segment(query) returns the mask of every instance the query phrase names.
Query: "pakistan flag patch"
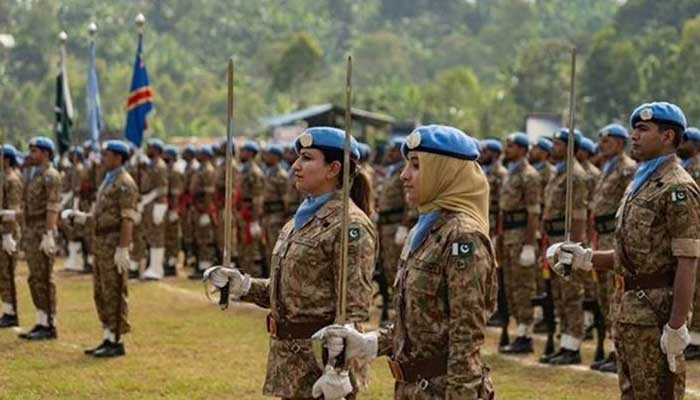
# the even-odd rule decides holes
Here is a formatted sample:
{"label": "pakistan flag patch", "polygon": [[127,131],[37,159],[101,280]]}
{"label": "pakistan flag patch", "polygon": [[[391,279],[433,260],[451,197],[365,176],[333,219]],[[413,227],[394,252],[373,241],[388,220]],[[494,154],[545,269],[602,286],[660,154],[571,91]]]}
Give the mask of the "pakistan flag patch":
{"label": "pakistan flag patch", "polygon": [[676,189],[671,192],[671,198],[673,203],[681,202],[685,201],[687,198],[687,194],[685,190],[680,189]]}
{"label": "pakistan flag patch", "polygon": [[361,237],[361,229],[358,227],[350,227],[348,233],[350,242],[357,240]]}
{"label": "pakistan flag patch", "polygon": [[457,257],[468,258],[472,256],[474,249],[474,244],[471,240],[467,242],[456,242],[452,244],[452,248],[451,255]]}

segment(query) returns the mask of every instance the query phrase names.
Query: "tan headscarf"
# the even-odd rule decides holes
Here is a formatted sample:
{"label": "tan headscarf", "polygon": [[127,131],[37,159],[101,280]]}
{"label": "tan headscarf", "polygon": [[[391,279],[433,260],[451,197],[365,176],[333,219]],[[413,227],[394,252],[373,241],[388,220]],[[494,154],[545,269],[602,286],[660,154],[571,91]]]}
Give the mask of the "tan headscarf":
{"label": "tan headscarf", "polygon": [[481,233],[488,237],[489,233],[489,188],[488,181],[480,166],[474,161],[469,161],[442,155],[418,151],[420,173],[419,178],[418,209],[421,214],[437,209],[442,209],[465,213],[476,222]]}

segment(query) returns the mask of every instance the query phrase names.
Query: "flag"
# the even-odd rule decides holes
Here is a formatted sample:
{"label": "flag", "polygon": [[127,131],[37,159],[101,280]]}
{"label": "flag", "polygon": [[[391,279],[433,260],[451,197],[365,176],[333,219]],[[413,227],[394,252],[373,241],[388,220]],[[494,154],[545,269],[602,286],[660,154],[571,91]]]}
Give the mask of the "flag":
{"label": "flag", "polygon": [[71,145],[72,135],[72,127],[74,112],[69,86],[65,60],[65,49],[62,45],[60,53],[60,59],[56,81],[55,119],[55,125],[54,130],[59,153],[62,154],[69,149]]}
{"label": "flag", "polygon": [[101,108],[97,72],[95,68],[95,42],[91,41],[89,46],[88,55],[87,86],[86,87],[87,93],[86,102],[88,135],[94,150],[98,147],[100,132],[102,127],[101,120]]}
{"label": "flag", "polygon": [[143,137],[143,133],[147,126],[146,120],[147,114],[153,109],[152,98],[152,91],[149,82],[147,71],[142,56],[142,35],[139,35],[138,44],[131,84],[130,92],[127,103],[127,119],[125,131],[125,135],[128,140],[138,147],[140,147]]}

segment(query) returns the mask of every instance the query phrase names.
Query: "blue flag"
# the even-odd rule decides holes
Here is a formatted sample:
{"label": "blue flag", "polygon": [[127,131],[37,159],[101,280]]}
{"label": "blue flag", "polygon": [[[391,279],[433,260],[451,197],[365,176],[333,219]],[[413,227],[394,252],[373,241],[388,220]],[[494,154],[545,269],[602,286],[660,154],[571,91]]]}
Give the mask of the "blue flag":
{"label": "blue flag", "polygon": [[138,147],[141,145],[144,131],[147,127],[146,119],[147,115],[153,108],[152,99],[152,93],[145,64],[142,57],[142,35],[139,35],[137,52],[135,60],[129,97],[127,103],[127,119],[125,133],[126,138],[131,142]]}
{"label": "blue flag", "polygon": [[102,127],[101,120],[101,108],[97,73],[95,67],[95,42],[91,41],[89,48],[88,59],[87,82],[86,88],[87,92],[86,102],[87,118],[87,124],[89,136],[93,149],[97,149],[99,141],[100,131]]}

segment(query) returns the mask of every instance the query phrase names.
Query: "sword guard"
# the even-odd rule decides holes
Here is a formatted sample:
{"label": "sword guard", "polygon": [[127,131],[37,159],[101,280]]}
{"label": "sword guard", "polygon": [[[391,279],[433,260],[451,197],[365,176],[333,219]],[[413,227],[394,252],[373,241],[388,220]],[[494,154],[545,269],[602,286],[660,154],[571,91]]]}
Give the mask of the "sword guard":
{"label": "sword guard", "polygon": [[222,288],[221,287],[220,293],[219,304],[222,310],[226,310],[228,308],[229,304],[230,282],[230,278],[226,285]]}

